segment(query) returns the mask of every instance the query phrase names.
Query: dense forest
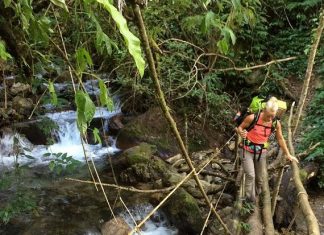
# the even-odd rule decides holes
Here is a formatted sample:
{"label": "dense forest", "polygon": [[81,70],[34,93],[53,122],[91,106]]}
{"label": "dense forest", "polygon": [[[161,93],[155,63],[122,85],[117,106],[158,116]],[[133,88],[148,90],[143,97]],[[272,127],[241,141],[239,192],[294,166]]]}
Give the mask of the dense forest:
{"label": "dense forest", "polygon": [[[165,218],[170,228],[148,234],[320,234],[324,223],[324,120],[324,52],[322,32],[324,27],[324,6],[322,0],[231,0],[114,0],[2,0],[0,6],[0,234],[131,234],[141,230],[144,235],[149,226],[143,225],[146,220],[159,221],[153,214],[157,208]],[[254,96],[264,97],[273,96],[287,103],[287,109],[280,121],[290,153],[298,158],[299,162],[286,162],[276,141],[272,141],[267,153],[268,159],[267,184],[262,186],[259,209],[253,207],[251,203],[240,200],[244,183],[238,157],[234,117],[236,113],[248,106]],[[141,212],[143,217],[133,219],[132,215],[137,205],[149,202],[149,211]],[[130,222],[119,214],[126,210],[132,218]],[[63,215],[74,217],[76,221],[60,220]],[[62,125],[64,117],[56,115],[65,115],[69,121]],[[76,129],[71,124],[72,111]],[[64,124],[68,129],[59,131]],[[58,151],[52,150],[58,146],[62,147]]]}

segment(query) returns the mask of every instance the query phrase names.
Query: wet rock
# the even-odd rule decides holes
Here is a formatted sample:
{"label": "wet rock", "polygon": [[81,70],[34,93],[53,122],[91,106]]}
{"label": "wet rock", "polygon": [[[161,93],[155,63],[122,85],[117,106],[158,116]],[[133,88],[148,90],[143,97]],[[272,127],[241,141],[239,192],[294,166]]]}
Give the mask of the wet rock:
{"label": "wet rock", "polygon": [[116,217],[116,219],[112,219],[102,225],[101,231],[102,235],[127,235],[131,230],[127,223],[121,218],[120,217]]}
{"label": "wet rock", "polygon": [[118,114],[120,115],[113,116],[109,121],[108,128],[109,126],[109,132],[113,134],[117,134],[124,126],[122,122],[122,114]]}
{"label": "wet rock", "polygon": [[33,108],[33,103],[32,99],[28,98],[24,98],[20,96],[15,96],[13,100],[13,108],[20,114],[25,115],[29,115],[31,112]]}
{"label": "wet rock", "polygon": [[10,89],[10,93],[15,96],[19,94],[20,95],[25,94],[31,91],[31,86],[28,84],[18,82],[18,83],[13,84],[11,88]]}

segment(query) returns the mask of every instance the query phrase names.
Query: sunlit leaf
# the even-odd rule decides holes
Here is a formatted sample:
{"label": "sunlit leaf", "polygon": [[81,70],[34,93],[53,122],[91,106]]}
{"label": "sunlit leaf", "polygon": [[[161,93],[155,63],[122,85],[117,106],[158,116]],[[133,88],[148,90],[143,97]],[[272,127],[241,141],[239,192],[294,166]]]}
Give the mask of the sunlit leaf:
{"label": "sunlit leaf", "polygon": [[92,119],[95,113],[95,106],[88,94],[83,92],[83,91],[78,90],[75,96],[75,101],[77,108],[77,124],[79,129],[82,134],[85,134],[87,129],[88,124]]}
{"label": "sunlit leaf", "polygon": [[218,49],[219,47],[220,52],[226,55],[228,53],[229,47],[227,42],[224,37],[223,39],[218,41],[217,44]]}
{"label": "sunlit leaf", "polygon": [[2,59],[6,61],[8,59],[12,58],[10,54],[6,51],[4,43],[1,41],[0,42],[0,59]]}
{"label": "sunlit leaf", "polygon": [[128,48],[129,52],[133,57],[135,61],[135,63],[139,71],[141,77],[142,77],[144,73],[145,63],[141,53],[140,41],[134,34],[129,31],[126,20],[120,12],[107,0],[96,0],[97,2],[102,4],[104,7],[110,14],[117,25],[121,34],[123,35],[125,42]]}
{"label": "sunlit leaf", "polygon": [[6,9],[10,4],[11,4],[12,0],[4,0],[4,5]]}
{"label": "sunlit leaf", "polygon": [[53,4],[61,8],[62,8],[68,12],[68,10],[67,6],[65,2],[65,0],[50,0]]}

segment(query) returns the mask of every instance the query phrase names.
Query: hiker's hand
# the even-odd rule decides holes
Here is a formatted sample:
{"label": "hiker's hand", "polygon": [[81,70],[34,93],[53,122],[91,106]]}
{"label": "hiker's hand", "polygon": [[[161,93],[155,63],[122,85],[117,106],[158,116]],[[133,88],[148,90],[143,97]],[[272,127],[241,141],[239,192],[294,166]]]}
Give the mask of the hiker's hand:
{"label": "hiker's hand", "polygon": [[240,131],[240,134],[243,139],[245,139],[247,135],[247,130],[243,129],[245,130]]}
{"label": "hiker's hand", "polygon": [[288,160],[291,161],[296,161],[294,162],[299,163],[298,159],[290,154],[288,154],[287,157]]}

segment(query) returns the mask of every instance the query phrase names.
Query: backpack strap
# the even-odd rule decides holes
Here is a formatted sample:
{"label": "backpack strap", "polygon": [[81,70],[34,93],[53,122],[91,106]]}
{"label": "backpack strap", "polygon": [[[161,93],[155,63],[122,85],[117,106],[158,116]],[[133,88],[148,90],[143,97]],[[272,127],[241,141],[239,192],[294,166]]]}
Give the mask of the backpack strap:
{"label": "backpack strap", "polygon": [[272,120],[271,133],[274,133],[276,131],[277,125],[277,124],[280,120],[277,116]]}
{"label": "backpack strap", "polygon": [[261,110],[260,110],[256,113],[254,113],[254,118],[250,125],[245,129],[248,131],[248,132],[253,129],[256,124],[258,121],[260,116]]}

